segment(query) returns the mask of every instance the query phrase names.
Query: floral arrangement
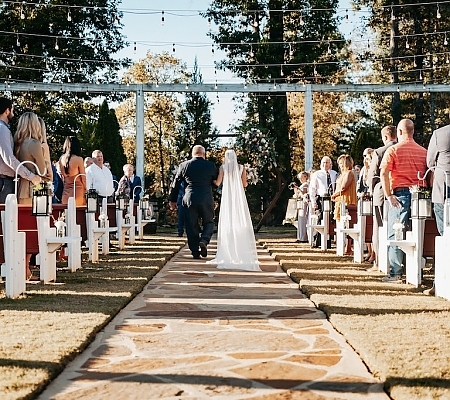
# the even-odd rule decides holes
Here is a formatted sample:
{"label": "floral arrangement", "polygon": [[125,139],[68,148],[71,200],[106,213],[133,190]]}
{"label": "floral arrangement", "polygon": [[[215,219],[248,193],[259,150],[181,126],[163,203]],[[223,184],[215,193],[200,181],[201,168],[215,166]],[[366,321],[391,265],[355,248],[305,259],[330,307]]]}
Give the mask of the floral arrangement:
{"label": "floral arrangement", "polygon": [[259,181],[260,183],[260,179],[258,176],[257,170],[254,168],[250,167],[250,164],[246,163],[248,164],[244,164],[244,167],[246,171],[247,175],[247,179],[248,183],[252,185],[256,185]]}
{"label": "floral arrangement", "polygon": [[395,223],[393,225],[393,229],[396,230],[402,230],[404,228],[404,224],[399,220],[397,219]]}
{"label": "floral arrangement", "polygon": [[268,137],[258,129],[252,128],[250,130],[244,133],[240,133],[236,141],[238,147],[242,148],[244,153],[248,155],[250,162],[258,168],[262,168],[266,167],[270,170],[277,167],[277,163],[278,155],[275,150],[275,142],[273,138]]}
{"label": "floral arrangement", "polygon": [[423,186],[419,186],[418,184],[416,185],[414,185],[409,188],[411,194],[412,193],[421,193],[427,198],[431,197],[431,193],[432,189],[428,187]]}
{"label": "floral arrangement", "polygon": [[128,224],[130,223],[130,219],[131,217],[129,213],[126,213],[124,219],[125,219],[125,223]]}
{"label": "floral arrangement", "polygon": [[52,216],[54,223],[54,224],[57,230],[57,235],[60,237],[64,236],[65,232],[66,225],[65,220],[65,212],[63,212],[58,218],[56,221]]}
{"label": "floral arrangement", "polygon": [[33,192],[36,191],[40,191],[45,189],[49,190],[53,192],[54,189],[53,182],[49,181],[48,182],[44,181],[41,181],[41,182],[34,185],[32,187]]}
{"label": "floral arrangement", "polygon": [[105,221],[108,220],[108,216],[104,213],[103,212],[99,215],[98,219],[101,221]]}
{"label": "floral arrangement", "polygon": [[351,217],[348,213],[342,216],[341,217],[342,220],[345,221],[349,222],[351,219]]}

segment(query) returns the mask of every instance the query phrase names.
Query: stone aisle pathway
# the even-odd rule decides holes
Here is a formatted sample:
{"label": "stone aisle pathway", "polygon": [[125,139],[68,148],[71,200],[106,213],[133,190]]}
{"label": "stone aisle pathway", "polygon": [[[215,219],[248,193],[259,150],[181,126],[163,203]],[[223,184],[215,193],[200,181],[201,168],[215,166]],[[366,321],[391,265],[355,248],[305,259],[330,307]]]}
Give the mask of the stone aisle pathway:
{"label": "stone aisle pathway", "polygon": [[[223,271],[200,260],[193,260],[185,246],[156,276],[134,300],[97,336],[95,340],[47,389],[39,398],[43,400],[52,399],[126,400],[131,399],[292,399],[312,400],[339,399],[388,399],[380,384],[368,371],[357,355],[332,327],[325,317],[285,274],[264,248],[258,249],[262,272]],[[210,260],[215,252],[215,241],[208,248]]]}

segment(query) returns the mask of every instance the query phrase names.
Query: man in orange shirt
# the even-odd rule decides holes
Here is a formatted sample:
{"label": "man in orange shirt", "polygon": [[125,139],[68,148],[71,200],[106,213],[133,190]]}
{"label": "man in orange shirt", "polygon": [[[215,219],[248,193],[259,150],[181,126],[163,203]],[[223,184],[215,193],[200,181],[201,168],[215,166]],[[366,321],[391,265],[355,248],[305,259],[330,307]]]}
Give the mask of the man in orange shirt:
{"label": "man in orange shirt", "polygon": [[[388,219],[388,236],[389,240],[393,240],[395,236],[393,226],[396,221],[400,221],[405,226],[409,225],[411,202],[411,194],[409,188],[414,185],[423,185],[424,181],[419,181],[418,176],[419,171],[422,177],[427,169],[426,157],[427,153],[426,149],[415,142],[413,138],[414,132],[414,125],[412,121],[408,119],[402,119],[397,126],[398,143],[388,148],[382,160],[380,167],[380,176],[385,196],[389,202]],[[390,275],[383,278],[383,282],[402,283],[402,271],[403,251],[396,246],[389,246]]]}

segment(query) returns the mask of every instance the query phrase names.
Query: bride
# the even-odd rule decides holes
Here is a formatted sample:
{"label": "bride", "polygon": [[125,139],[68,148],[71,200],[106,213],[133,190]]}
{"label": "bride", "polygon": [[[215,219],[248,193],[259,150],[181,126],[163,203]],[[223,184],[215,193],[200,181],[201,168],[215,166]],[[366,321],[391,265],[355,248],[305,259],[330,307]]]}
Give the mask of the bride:
{"label": "bride", "polygon": [[217,250],[216,257],[207,263],[218,264],[218,269],[236,269],[250,271],[260,271],[253,228],[244,189],[247,185],[247,176],[243,166],[238,164],[236,153],[232,150],[226,150],[224,163],[220,168],[218,178],[214,183],[218,186],[223,182],[222,194],[220,208],[218,228]]}

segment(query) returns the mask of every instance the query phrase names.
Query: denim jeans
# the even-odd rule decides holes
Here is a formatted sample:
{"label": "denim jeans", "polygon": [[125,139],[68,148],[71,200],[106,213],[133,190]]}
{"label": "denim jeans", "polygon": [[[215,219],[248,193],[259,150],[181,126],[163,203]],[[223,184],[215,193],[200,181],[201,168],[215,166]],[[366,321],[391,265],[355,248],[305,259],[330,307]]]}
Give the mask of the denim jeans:
{"label": "denim jeans", "polygon": [[[394,208],[389,203],[388,218],[388,240],[395,240],[395,233],[393,228],[393,224],[398,221],[404,224],[405,227],[410,224],[411,193],[408,188],[395,191],[395,195],[402,207]],[[388,253],[391,270],[390,271],[390,276],[402,276],[402,265],[404,252],[396,246],[389,246]]]}
{"label": "denim jeans", "polygon": [[433,207],[437,226],[438,231],[441,236],[443,235],[444,225],[444,204],[438,203],[433,203]]}

